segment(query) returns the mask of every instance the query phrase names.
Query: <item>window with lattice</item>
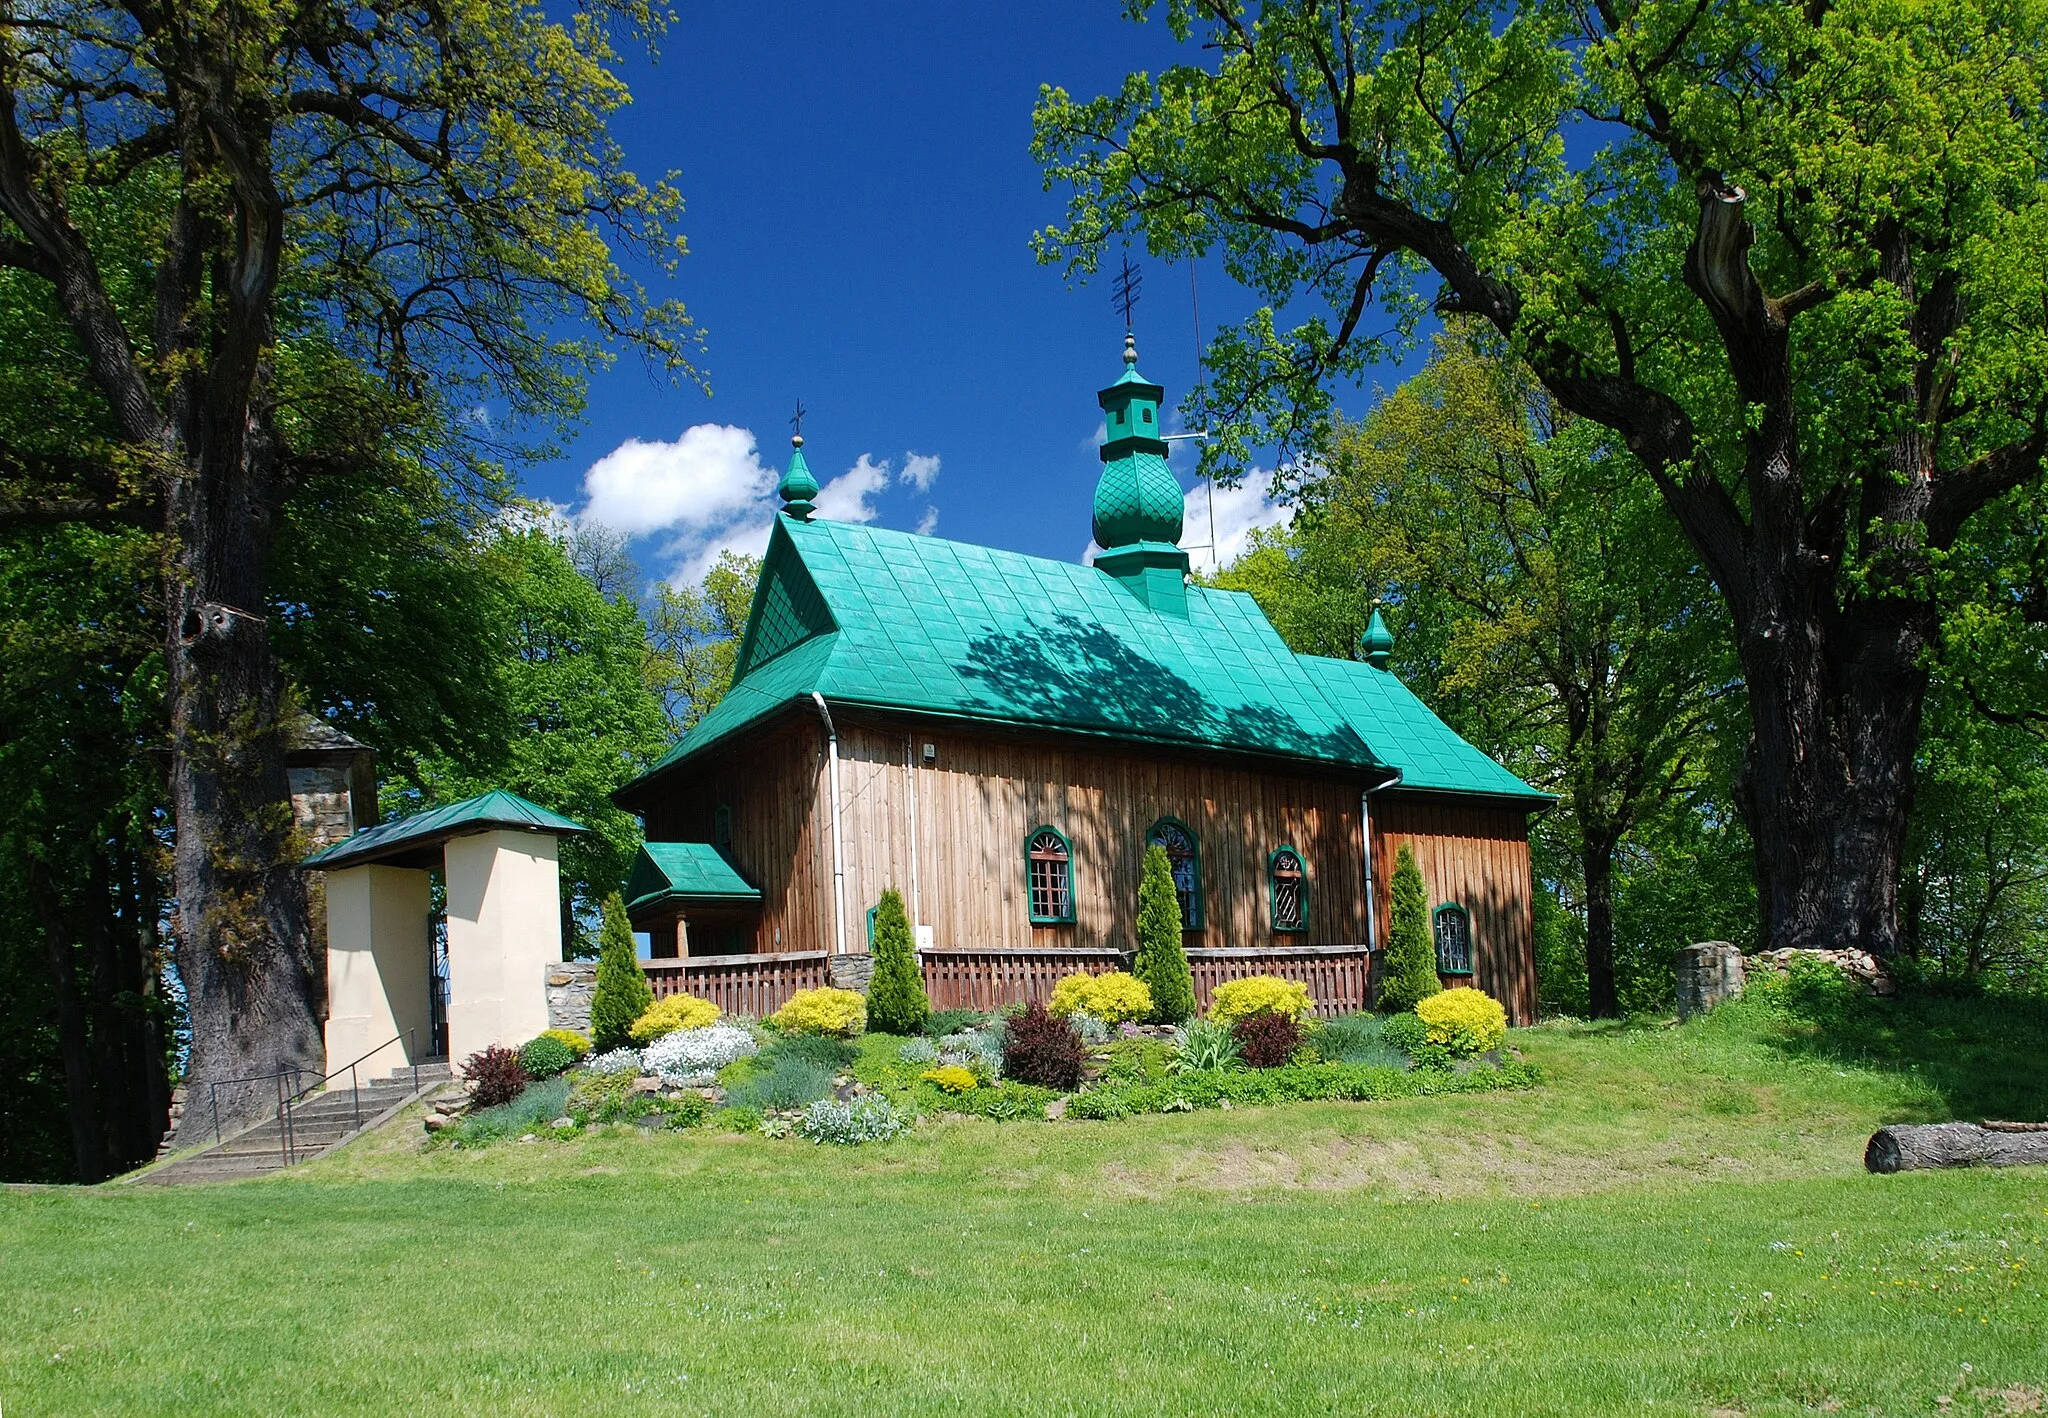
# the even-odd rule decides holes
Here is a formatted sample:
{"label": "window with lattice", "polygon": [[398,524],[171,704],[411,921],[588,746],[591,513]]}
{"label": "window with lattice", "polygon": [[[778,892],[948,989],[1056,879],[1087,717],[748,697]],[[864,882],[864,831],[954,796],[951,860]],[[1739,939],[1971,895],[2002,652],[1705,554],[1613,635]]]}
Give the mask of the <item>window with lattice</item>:
{"label": "window with lattice", "polygon": [[1147,837],[1148,845],[1159,845],[1166,853],[1180,903],[1183,929],[1194,930],[1202,928],[1202,898],[1198,844],[1191,830],[1176,819],[1166,819],[1154,825]]}
{"label": "window with lattice", "polygon": [[1469,975],[1473,973],[1471,924],[1469,912],[1460,905],[1447,904],[1437,908],[1434,919],[1438,973],[1444,975]]}
{"label": "window with lattice", "polygon": [[1034,923],[1047,924],[1067,923],[1074,920],[1071,850],[1068,841],[1056,830],[1047,827],[1034,831],[1027,844],[1027,878],[1030,918]]}
{"label": "window with lattice", "polygon": [[1269,864],[1271,907],[1273,927],[1276,932],[1299,932],[1308,930],[1308,906],[1305,867],[1299,854],[1290,847],[1283,847],[1272,855]]}

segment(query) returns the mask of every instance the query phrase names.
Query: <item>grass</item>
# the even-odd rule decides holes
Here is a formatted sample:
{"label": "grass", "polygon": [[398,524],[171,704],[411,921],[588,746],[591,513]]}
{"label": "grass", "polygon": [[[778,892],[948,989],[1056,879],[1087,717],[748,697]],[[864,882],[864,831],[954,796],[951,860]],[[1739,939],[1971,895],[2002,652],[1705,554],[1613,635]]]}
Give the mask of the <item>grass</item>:
{"label": "grass", "polygon": [[[1865,1176],[1860,1148],[1880,1122],[1948,1116],[1957,1097],[1996,1099],[2009,1114],[2043,1117],[2042,1033],[1988,1008],[1931,1006],[1850,1044],[1746,1003],[1689,1026],[1546,1026],[1512,1038],[1549,1080],[1533,1092],[1139,1117],[1114,1124],[940,1122],[886,1147],[844,1150],[730,1135],[609,1130],[577,1140],[421,1153],[415,1130],[395,1128],[281,1180],[207,1188],[14,1191],[0,1201],[0,1406],[8,1414],[205,1414],[912,1413],[1636,1414],[1929,1413],[2027,1412],[2048,1382],[2048,1175],[2028,1170]],[[1974,1084],[1962,1058],[2032,1082]]]}

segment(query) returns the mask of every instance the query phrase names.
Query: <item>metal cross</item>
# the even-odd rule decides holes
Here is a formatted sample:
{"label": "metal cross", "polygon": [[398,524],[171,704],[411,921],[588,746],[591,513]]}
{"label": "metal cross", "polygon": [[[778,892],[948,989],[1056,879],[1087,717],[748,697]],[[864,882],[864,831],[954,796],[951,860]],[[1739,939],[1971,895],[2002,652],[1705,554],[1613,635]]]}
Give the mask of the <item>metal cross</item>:
{"label": "metal cross", "polygon": [[807,412],[799,399],[796,404],[790,421],[794,436],[801,437],[801,423]]}
{"label": "metal cross", "polygon": [[1127,254],[1122,259],[1121,270],[1115,278],[1114,302],[1123,315],[1127,330],[1133,328],[1132,318],[1134,309],[1139,300],[1142,283],[1142,274],[1134,268]]}

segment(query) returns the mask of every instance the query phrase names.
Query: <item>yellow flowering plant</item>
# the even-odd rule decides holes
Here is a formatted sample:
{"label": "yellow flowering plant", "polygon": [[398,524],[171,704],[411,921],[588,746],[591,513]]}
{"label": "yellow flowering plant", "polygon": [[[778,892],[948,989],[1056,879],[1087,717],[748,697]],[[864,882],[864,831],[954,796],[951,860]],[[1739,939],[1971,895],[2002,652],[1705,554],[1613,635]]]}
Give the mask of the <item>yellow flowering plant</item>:
{"label": "yellow flowering plant", "polygon": [[923,1071],[919,1078],[934,1084],[947,1094],[964,1094],[977,1088],[980,1084],[974,1073],[968,1068],[958,1065],[944,1065]]}
{"label": "yellow flowering plant", "polygon": [[540,1037],[553,1039],[561,1043],[571,1051],[579,1061],[590,1053],[592,1045],[588,1037],[575,1031],[551,1028],[543,1032]]}
{"label": "yellow flowering plant", "polygon": [[1456,1057],[1465,1057],[1498,1048],[1504,1043],[1507,1025],[1505,1011],[1500,1003],[1477,988],[1454,987],[1422,1000],[1415,1007],[1415,1013],[1425,1026],[1427,1042],[1444,1046]]}
{"label": "yellow flowering plant", "polygon": [[866,1000],[857,992],[827,987],[797,991],[768,1021],[785,1034],[811,1034],[851,1037],[862,1032],[866,1024]]}
{"label": "yellow flowering plant", "polygon": [[1304,984],[1268,975],[1256,975],[1222,983],[1213,992],[1209,1017],[1228,1024],[1260,1014],[1270,1014],[1300,1020],[1314,1010],[1314,1003]]}
{"label": "yellow flowering plant", "polygon": [[1084,1011],[1110,1025],[1150,1017],[1155,1007],[1150,987],[1127,972],[1114,971],[1095,975],[1080,973],[1071,974],[1058,981],[1048,1005],[1049,1012],[1063,1017]]}
{"label": "yellow flowering plant", "polygon": [[659,1000],[635,1019],[628,1031],[633,1042],[643,1047],[666,1035],[682,1030],[700,1028],[715,1023],[723,1012],[712,1002],[682,992]]}

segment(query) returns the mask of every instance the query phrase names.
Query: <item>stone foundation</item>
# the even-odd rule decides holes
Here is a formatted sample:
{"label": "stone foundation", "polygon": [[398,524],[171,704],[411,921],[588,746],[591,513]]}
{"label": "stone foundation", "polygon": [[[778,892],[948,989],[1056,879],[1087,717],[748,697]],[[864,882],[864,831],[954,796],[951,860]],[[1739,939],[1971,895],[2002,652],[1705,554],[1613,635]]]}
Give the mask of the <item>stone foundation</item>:
{"label": "stone foundation", "polygon": [[548,1028],[569,1030],[588,1036],[590,1029],[590,1009],[596,981],[597,961],[568,961],[551,963],[544,968]]}
{"label": "stone foundation", "polygon": [[863,953],[829,955],[827,962],[828,979],[832,987],[866,994],[872,980],[874,963],[872,955]]}

